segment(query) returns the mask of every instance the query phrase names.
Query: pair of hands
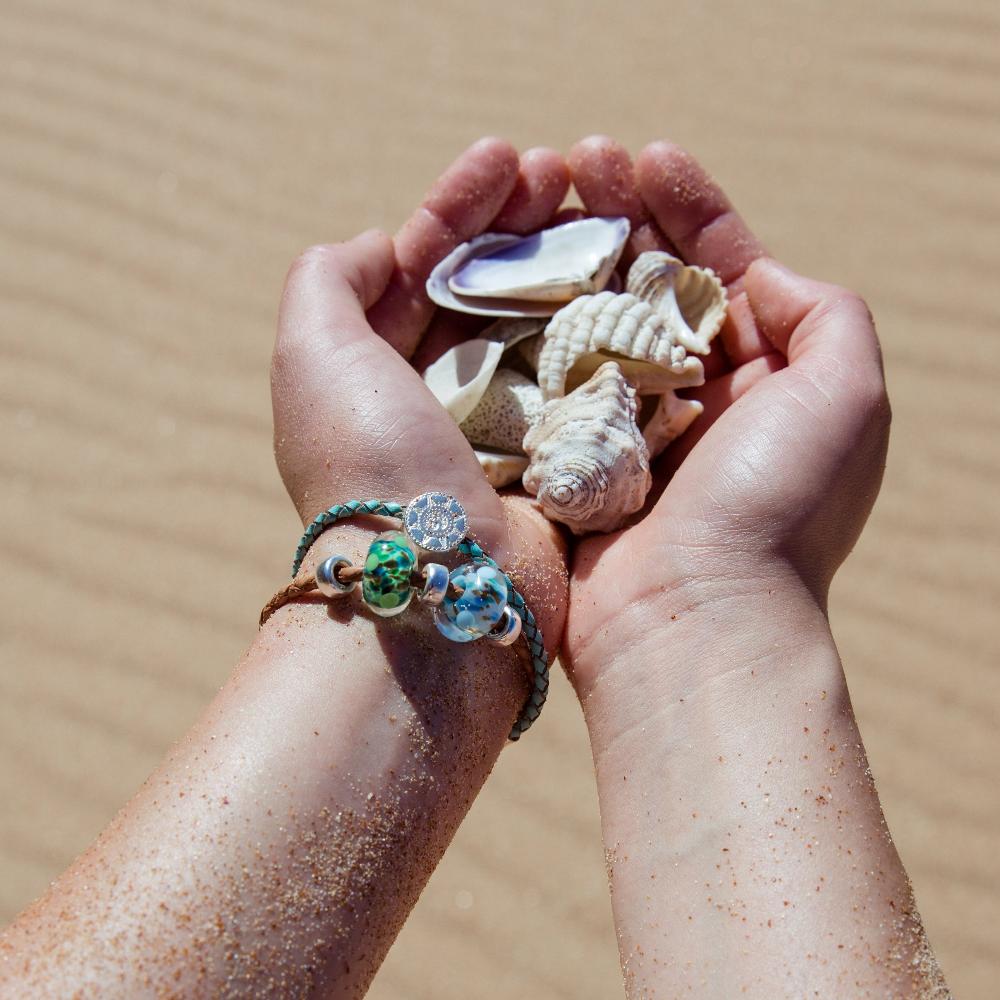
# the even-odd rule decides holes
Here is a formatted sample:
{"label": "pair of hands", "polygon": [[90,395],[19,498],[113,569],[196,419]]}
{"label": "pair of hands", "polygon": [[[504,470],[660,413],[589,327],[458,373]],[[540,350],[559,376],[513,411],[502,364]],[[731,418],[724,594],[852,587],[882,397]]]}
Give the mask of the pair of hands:
{"label": "pair of hands", "polygon": [[[632,162],[623,147],[606,137],[591,137],[573,147],[567,160],[551,149],[535,148],[521,155],[500,139],[482,139],[453,162],[394,240],[374,230],[341,244],[311,248],[292,265],[283,294],[272,374],[276,457],[285,485],[304,522],[335,501],[371,497],[404,500],[431,488],[453,493],[467,506],[477,538],[521,581],[552,652],[559,646],[580,693],[586,693],[634,629],[657,628],[686,609],[726,596],[785,586],[803,589],[823,609],[831,577],[853,546],[880,486],[890,419],[878,343],[866,305],[851,292],[797,276],[770,259],[720,189],[690,155],[668,142],[653,142]],[[448,347],[479,332],[481,321],[434,308],[423,289],[431,268],[456,245],[488,229],[528,233],[575,215],[626,215],[633,225],[621,268],[646,249],[670,249],[688,262],[714,269],[730,291],[729,317],[706,362],[706,383],[690,394],[704,403],[704,414],[653,466],[659,496],[639,522],[615,534],[585,538],[568,553],[561,536],[522,496],[494,492],[460,430],[424,385],[419,373]],[[572,180],[586,213],[559,209]]]}

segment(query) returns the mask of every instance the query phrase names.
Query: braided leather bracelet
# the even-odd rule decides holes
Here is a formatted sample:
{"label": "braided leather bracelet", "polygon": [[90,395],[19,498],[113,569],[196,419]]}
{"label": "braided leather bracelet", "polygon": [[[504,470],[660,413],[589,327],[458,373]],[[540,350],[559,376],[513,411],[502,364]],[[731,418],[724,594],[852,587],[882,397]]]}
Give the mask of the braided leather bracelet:
{"label": "braided leather bracelet", "polygon": [[[508,645],[522,635],[530,655],[532,690],[509,734],[510,741],[516,741],[537,719],[546,700],[549,683],[548,657],[537,621],[511,579],[468,533],[465,511],[452,496],[428,492],[405,504],[381,500],[353,500],[332,506],[318,515],[307,527],[297,547],[292,567],[293,581],[271,598],[261,613],[261,625],[282,605],[304,594],[318,591],[329,597],[352,590],[359,578],[363,581],[366,602],[376,614],[389,615],[405,610],[414,589],[434,607],[437,628],[456,641],[466,641],[484,635]],[[372,543],[364,569],[353,567],[345,556],[336,556],[324,561],[314,574],[299,574],[302,562],[317,538],[339,521],[366,514],[402,519],[406,535],[385,532]],[[473,561],[451,572],[436,563],[419,570],[412,549],[407,543],[433,553],[456,551]],[[497,593],[506,599],[500,622],[495,622]],[[489,632],[475,616],[489,610],[488,624],[496,624]],[[472,595],[463,610],[462,599],[465,593]],[[379,581],[389,581],[379,590]]]}

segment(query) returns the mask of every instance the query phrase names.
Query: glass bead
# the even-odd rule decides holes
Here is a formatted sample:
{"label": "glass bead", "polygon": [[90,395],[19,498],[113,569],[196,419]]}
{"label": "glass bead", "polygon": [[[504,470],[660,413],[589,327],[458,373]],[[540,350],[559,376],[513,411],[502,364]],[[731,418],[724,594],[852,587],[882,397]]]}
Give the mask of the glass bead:
{"label": "glass bead", "polygon": [[406,609],[412,598],[411,575],[417,564],[417,555],[404,534],[398,531],[388,531],[379,535],[371,544],[363,567],[362,580],[362,593],[364,601],[375,614],[385,617],[397,615]]}
{"label": "glass bead", "polygon": [[501,571],[484,563],[467,563],[453,570],[450,576],[450,582],[461,594],[457,597],[446,596],[440,606],[434,609],[435,623],[440,632],[452,641],[468,642],[485,636],[503,617],[508,598],[508,588],[505,576]]}

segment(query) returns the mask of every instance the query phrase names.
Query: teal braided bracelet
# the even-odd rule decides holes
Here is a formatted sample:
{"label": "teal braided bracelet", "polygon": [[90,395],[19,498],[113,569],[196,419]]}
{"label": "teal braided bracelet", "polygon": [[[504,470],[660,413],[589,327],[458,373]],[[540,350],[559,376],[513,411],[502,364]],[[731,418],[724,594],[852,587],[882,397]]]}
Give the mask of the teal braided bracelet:
{"label": "teal braided bracelet", "polygon": [[307,527],[296,549],[292,567],[292,577],[296,576],[307,552],[318,537],[339,520],[343,520],[359,514],[377,515],[393,517],[400,517],[403,511],[403,505],[392,502],[376,500],[361,501],[353,500],[345,503],[335,505],[318,515]]}
{"label": "teal braided bracelet", "polygon": [[[455,499],[440,493],[423,494],[406,505],[385,500],[353,500],[327,508],[308,525],[296,549],[291,572],[295,579],[306,555],[318,537],[336,523],[363,514],[392,517],[403,520],[406,534],[386,532],[372,543],[363,573],[365,602],[378,614],[389,615],[405,610],[414,586],[423,586],[423,598],[437,605],[445,599],[445,587],[458,585],[459,602],[452,602],[450,618],[434,608],[437,628],[454,641],[465,641],[487,635],[508,645],[522,635],[531,658],[532,690],[508,736],[514,742],[538,719],[547,697],[549,682],[548,657],[537,621],[511,579],[466,531],[465,511]],[[341,570],[351,564],[344,556],[334,556],[318,569],[314,580],[286,588],[285,597],[295,597],[310,587],[330,596],[352,590],[359,573]],[[431,552],[459,551],[473,562],[449,573],[445,567],[429,563],[420,577],[407,541]],[[493,591],[502,592],[505,603],[500,607]],[[279,604],[268,605],[268,614]],[[464,605],[460,599],[470,594]]]}

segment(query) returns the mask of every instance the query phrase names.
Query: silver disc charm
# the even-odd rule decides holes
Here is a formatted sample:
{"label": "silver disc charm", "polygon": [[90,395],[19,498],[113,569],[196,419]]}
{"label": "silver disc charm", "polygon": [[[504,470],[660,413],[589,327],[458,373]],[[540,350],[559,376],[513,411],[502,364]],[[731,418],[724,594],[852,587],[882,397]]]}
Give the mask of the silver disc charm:
{"label": "silver disc charm", "polygon": [[403,517],[403,528],[409,540],[422,549],[436,553],[442,553],[455,550],[468,533],[468,523],[464,508],[454,497],[440,492],[429,492],[416,497],[407,505]]}

